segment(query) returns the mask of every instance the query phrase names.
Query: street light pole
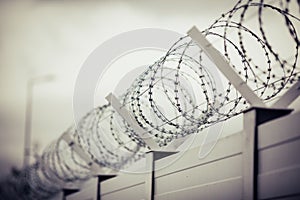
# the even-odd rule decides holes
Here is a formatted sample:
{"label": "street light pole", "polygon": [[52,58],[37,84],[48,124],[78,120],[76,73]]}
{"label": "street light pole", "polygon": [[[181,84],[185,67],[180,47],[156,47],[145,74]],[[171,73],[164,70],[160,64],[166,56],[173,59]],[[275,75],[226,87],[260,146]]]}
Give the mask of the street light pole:
{"label": "street light pole", "polygon": [[48,82],[54,80],[54,75],[47,75],[39,77],[29,79],[27,83],[27,88],[26,107],[25,124],[24,143],[24,154],[23,167],[27,167],[30,163],[31,149],[31,135],[32,115],[33,95],[33,90],[35,84],[40,83]]}
{"label": "street light pole", "polygon": [[25,125],[24,144],[24,155],[23,166],[25,167],[29,165],[30,159],[30,153],[31,149],[30,145],[31,141],[31,127],[32,109],[32,104],[33,86],[33,79],[30,79],[27,83],[27,90],[26,108]]}

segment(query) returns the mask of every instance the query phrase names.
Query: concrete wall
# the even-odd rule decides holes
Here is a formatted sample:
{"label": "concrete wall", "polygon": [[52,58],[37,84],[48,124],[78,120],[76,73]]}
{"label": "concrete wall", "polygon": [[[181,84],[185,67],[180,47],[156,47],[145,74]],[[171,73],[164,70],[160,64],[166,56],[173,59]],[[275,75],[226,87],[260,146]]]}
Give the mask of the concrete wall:
{"label": "concrete wall", "polygon": [[[199,147],[193,148],[185,152],[178,159],[178,154],[163,158],[155,162],[155,167],[162,168],[155,172],[155,200],[198,199],[205,199],[221,200],[228,199],[232,200],[237,199],[242,199],[242,183],[243,179],[242,174],[243,164],[242,149],[243,151],[242,141],[244,132],[242,131],[235,134],[232,134],[220,139],[211,153],[205,158],[199,159],[198,155],[199,151]],[[258,128],[259,165],[258,170],[258,193],[259,199],[278,199],[293,200],[300,199],[300,112],[262,124]],[[136,174],[127,174],[123,173],[116,177],[108,180],[101,183],[101,199],[106,200],[136,200],[146,199],[146,193],[148,188],[146,182],[149,175],[144,173]],[[84,199],[78,195],[85,193],[89,189],[84,187],[81,191],[68,197],[67,199]],[[90,199],[95,199],[91,195]]]}

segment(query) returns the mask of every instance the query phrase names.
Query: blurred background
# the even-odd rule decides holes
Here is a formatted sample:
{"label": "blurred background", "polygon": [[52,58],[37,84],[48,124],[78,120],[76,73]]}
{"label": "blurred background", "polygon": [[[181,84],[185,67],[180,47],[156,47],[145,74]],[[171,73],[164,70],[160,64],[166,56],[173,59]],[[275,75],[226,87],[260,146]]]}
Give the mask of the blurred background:
{"label": "blurred background", "polygon": [[[93,50],[107,40],[124,32],[142,28],[159,28],[172,30],[184,34],[195,24],[200,30],[205,29],[224,13],[232,8],[236,2],[232,0],[187,0],[183,1],[161,0],[148,1],[144,0],[0,0],[0,137],[0,177],[10,172],[12,166],[19,168],[23,166],[24,144],[24,135],[26,120],[26,102],[29,95],[31,103],[29,107],[32,116],[27,116],[27,121],[31,126],[30,132],[31,162],[35,160],[34,156],[40,154],[49,143],[59,137],[70,125],[74,123],[72,106],[74,86],[79,71],[82,65]],[[270,26],[276,25],[275,21],[270,17]],[[300,106],[291,106],[299,109]],[[300,27],[296,27],[299,31]]]}
{"label": "blurred background", "polygon": [[8,174],[12,166],[20,169],[23,163],[26,102],[28,90],[33,91],[30,95],[31,99],[31,136],[30,140],[31,148],[31,162],[34,162],[34,154],[40,154],[47,144],[61,135],[64,130],[73,123],[72,99],[75,81],[80,68],[90,53],[103,42],[118,34],[140,28],[158,28],[169,29],[183,34],[195,24],[201,30],[207,27],[224,12],[229,10],[237,2],[230,0],[215,1],[197,0],[178,1],[166,0],[162,1],[158,0],[147,1],[143,0],[22,0],[0,0],[0,90],[1,94],[0,103],[0,176]]}

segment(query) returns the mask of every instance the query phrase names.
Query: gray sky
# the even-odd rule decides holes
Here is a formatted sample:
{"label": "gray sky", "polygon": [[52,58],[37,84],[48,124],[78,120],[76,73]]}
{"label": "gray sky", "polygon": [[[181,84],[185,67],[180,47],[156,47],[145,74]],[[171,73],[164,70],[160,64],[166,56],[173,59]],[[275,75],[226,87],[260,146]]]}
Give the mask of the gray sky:
{"label": "gray sky", "polygon": [[2,174],[7,172],[11,165],[21,167],[23,154],[26,90],[27,81],[31,78],[53,73],[57,78],[51,82],[36,84],[34,88],[33,101],[32,130],[32,143],[38,143],[41,150],[53,140],[60,136],[64,130],[73,123],[72,98],[76,77],[84,61],[93,50],[103,42],[115,35],[128,31],[141,28],[161,28],[173,30],[184,34],[188,30],[195,24],[201,30],[207,27],[224,12],[232,8],[236,1],[230,0],[196,0],[176,1],[168,0],[162,1],[158,0],[146,1],[131,0],[117,1],[101,0],[97,1],[71,0],[45,0],[17,1],[1,0],[0,5],[0,90],[1,94],[0,103],[0,169]]}
{"label": "gray sky", "polygon": [[163,1],[156,0],[152,1],[103,1],[41,0],[31,1],[0,1],[0,89],[1,93],[0,104],[0,163],[1,173],[5,173],[12,164],[18,167],[22,166],[26,92],[26,84],[29,79],[47,74],[53,74],[57,77],[54,81],[35,84],[33,98],[32,131],[32,143],[40,143],[40,151],[51,141],[58,137],[67,127],[73,123],[72,102],[73,89],[77,74],[82,64],[90,53],[100,44],[113,36],[123,32],[141,28],[161,28],[173,30],[184,34],[192,25],[196,25],[201,29],[206,27],[224,11],[228,10],[236,2],[231,0],[221,1],[201,1],[197,0],[181,1],[173,1],[169,0]]}

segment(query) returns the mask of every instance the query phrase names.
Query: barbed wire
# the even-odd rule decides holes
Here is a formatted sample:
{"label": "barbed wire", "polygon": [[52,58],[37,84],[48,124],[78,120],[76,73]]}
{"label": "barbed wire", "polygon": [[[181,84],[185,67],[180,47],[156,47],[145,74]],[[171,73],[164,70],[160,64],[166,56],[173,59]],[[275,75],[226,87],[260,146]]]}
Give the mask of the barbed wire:
{"label": "barbed wire", "polygon": [[[239,114],[250,106],[247,102],[232,85],[215,67],[206,54],[186,35],[173,44],[164,56],[150,66],[134,80],[132,84],[120,98],[121,103],[132,115],[136,123],[161,147],[168,145],[175,139],[199,132],[206,128]],[[299,60],[299,39],[296,31],[300,31],[299,21],[300,1],[296,2],[298,9],[290,6],[293,2],[288,0],[280,0],[269,4],[262,0],[239,0],[231,10],[225,13],[210,26],[202,32],[208,40],[212,42],[230,63],[232,67],[257,95],[265,102],[271,102],[283,93],[288,88],[300,79]],[[0,197],[13,190],[22,195],[22,199],[45,199],[57,193],[67,184],[86,180],[93,175],[91,167],[94,163],[101,168],[107,168],[119,170],[142,158],[149,148],[141,136],[113,108],[108,104],[96,108],[85,115],[76,126],[71,127],[64,133],[69,135],[72,142],[68,143],[61,138],[49,145],[44,151],[39,161],[35,164],[20,171],[17,176],[13,176],[5,190],[1,189]],[[73,144],[77,144],[83,150],[90,161],[85,160],[77,153]],[[267,20],[270,15],[276,24],[271,31]],[[287,46],[290,53],[287,56],[287,50],[280,45],[279,39]],[[246,24],[247,15],[252,16]],[[257,13],[257,18],[253,18],[253,13]],[[273,33],[280,35],[278,39]]]}

